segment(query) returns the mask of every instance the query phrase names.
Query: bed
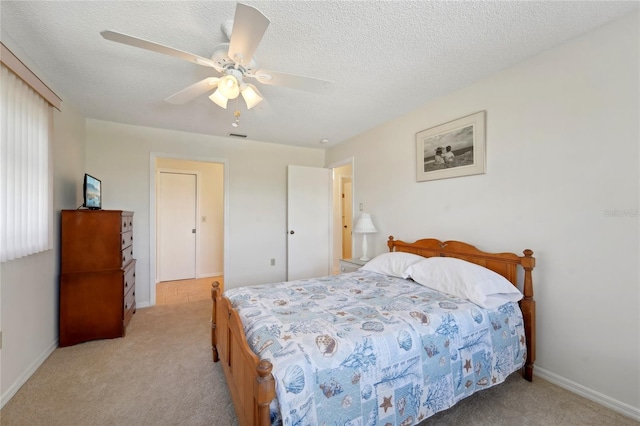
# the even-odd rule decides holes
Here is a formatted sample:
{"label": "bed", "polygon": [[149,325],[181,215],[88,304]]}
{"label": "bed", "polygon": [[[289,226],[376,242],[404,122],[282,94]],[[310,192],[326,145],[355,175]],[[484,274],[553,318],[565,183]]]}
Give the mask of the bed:
{"label": "bed", "polygon": [[[240,425],[270,425],[274,420],[287,426],[295,424],[416,424],[436,412],[446,409],[475,392],[500,383],[515,370],[520,370],[525,380],[532,380],[535,357],[535,306],[532,276],[535,260],[532,250],[524,250],[523,257],[513,253],[488,253],[462,242],[425,239],[410,243],[388,238],[390,256],[416,257],[401,267],[411,274],[408,279],[395,272],[385,275],[376,268],[315,279],[238,288],[224,293],[216,281],[212,286],[212,353],[214,362],[221,362]],[[457,295],[451,296],[420,284],[425,278],[423,265],[430,262],[457,262],[503,276],[512,288],[521,288],[520,301],[497,304],[489,299],[471,302]],[[330,310],[323,308],[323,299],[332,300]],[[475,303],[487,304],[487,310]]]}

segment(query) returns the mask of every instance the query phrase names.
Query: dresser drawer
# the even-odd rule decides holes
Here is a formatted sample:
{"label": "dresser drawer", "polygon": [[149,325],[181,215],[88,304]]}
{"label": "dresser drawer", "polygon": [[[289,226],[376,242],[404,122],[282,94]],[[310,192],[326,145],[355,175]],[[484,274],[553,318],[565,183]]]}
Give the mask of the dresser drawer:
{"label": "dresser drawer", "polygon": [[128,310],[124,311],[124,315],[122,323],[123,325],[123,337],[126,333],[126,328],[128,325],[132,317],[136,310],[135,300],[134,299],[132,307],[131,305]]}
{"label": "dresser drawer", "polygon": [[135,285],[135,260],[129,263],[126,267],[124,273],[123,294],[127,294]]}
{"label": "dresser drawer", "polygon": [[133,215],[127,215],[123,214],[121,217],[121,231],[122,233],[127,232],[132,230],[133,222]]}
{"label": "dresser drawer", "polygon": [[126,317],[127,311],[133,310],[135,303],[135,285],[133,284],[128,292],[125,296],[123,300],[124,317],[125,315]]}
{"label": "dresser drawer", "polygon": [[122,317],[123,325],[123,336],[126,331],[126,328],[136,310],[135,293],[135,285],[133,285],[125,296],[123,302],[123,319]]}
{"label": "dresser drawer", "polygon": [[123,319],[125,322],[125,328],[129,319],[135,310],[135,260],[130,262],[125,270],[124,275],[124,282],[123,315]]}
{"label": "dresser drawer", "polygon": [[133,241],[133,233],[132,231],[128,231],[121,234],[121,249],[123,249],[132,245]]}
{"label": "dresser drawer", "polygon": [[123,267],[133,259],[133,246],[130,246],[122,250],[122,265]]}

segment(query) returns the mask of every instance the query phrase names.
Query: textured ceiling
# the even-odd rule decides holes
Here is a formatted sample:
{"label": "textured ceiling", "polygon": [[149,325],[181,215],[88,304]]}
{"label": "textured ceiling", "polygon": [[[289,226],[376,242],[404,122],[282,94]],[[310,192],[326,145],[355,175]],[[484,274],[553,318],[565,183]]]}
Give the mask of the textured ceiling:
{"label": "textured ceiling", "polygon": [[[209,58],[215,45],[227,41],[220,24],[234,17],[235,2],[221,1],[71,1],[2,1],[0,7],[2,38],[19,47],[32,63],[46,74],[45,80],[63,100],[88,118],[222,136],[232,132],[245,134],[252,140],[320,148],[333,145],[423,105],[438,96],[457,89],[564,42],[638,8],[638,2],[553,1],[535,2],[295,1],[245,2],[258,8],[272,21],[254,57],[261,68],[335,81],[335,91],[327,96],[256,83],[267,101],[248,111],[240,102],[240,127],[232,128],[235,100],[226,111],[211,102],[205,94],[184,105],[171,105],[163,99],[202,79],[220,75],[210,68],[102,39],[100,31],[113,30]],[[322,146],[322,138],[331,141]]]}

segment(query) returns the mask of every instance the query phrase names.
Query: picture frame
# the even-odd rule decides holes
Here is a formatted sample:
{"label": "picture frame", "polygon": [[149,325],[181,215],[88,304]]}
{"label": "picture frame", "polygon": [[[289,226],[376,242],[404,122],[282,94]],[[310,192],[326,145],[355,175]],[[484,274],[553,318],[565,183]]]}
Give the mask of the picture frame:
{"label": "picture frame", "polygon": [[416,178],[417,182],[481,174],[486,173],[486,152],[485,129],[486,111],[481,111],[416,133]]}

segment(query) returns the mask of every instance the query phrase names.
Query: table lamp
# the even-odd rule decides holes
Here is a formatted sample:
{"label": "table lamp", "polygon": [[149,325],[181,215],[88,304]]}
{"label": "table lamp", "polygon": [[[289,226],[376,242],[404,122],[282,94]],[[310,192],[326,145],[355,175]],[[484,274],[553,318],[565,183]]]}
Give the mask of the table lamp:
{"label": "table lamp", "polygon": [[367,256],[367,234],[377,232],[369,214],[363,212],[356,223],[353,232],[363,234],[362,247],[362,257],[359,259],[362,261],[366,261],[370,260]]}

